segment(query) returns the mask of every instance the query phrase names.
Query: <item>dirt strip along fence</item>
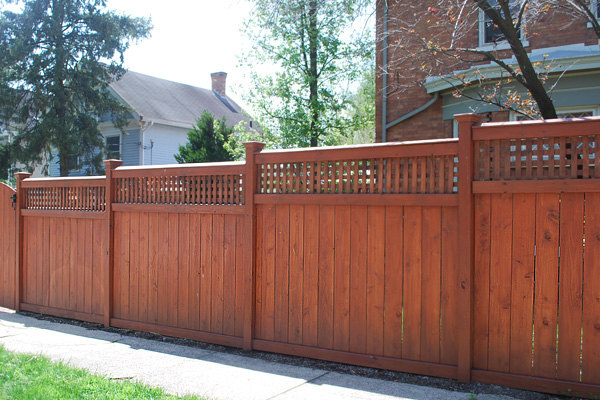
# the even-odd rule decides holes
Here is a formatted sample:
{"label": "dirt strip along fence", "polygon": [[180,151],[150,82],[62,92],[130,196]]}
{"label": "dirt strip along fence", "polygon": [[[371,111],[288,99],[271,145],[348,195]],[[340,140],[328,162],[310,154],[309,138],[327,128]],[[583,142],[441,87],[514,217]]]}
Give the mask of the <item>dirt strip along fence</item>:
{"label": "dirt strip along fence", "polygon": [[3,222],[0,273],[0,302],[2,306],[237,347],[269,351],[434,376],[507,385],[527,389],[592,397],[600,394],[600,169],[597,165],[600,129],[600,118],[485,124],[476,115],[458,115],[460,139],[270,151],[257,142],[246,143],[246,162],[125,167],[118,160],[107,160],[105,177],[33,179],[22,173],[18,175],[16,203],[11,202],[12,188],[0,186],[0,218]]}

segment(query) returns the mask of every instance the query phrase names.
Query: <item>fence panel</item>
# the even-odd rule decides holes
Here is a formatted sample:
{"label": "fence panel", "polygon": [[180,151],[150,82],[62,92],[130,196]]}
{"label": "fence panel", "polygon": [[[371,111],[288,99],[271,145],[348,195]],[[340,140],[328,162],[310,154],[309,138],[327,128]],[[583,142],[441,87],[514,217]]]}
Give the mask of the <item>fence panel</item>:
{"label": "fence panel", "polygon": [[243,334],[243,259],[242,249],[246,239],[243,234],[245,219],[243,184],[243,167],[238,162],[203,166],[193,165],[142,169],[136,168],[117,168],[111,173],[115,180],[114,226],[115,238],[114,260],[113,325],[150,331],[156,331],[232,345],[240,345]]}
{"label": "fence panel", "polygon": [[16,203],[14,203],[12,197],[16,192],[7,185],[0,183],[0,225],[4,234],[0,244],[0,307],[15,308],[16,269],[15,267],[16,257],[16,238],[14,233],[16,232],[16,214],[15,209]]}
{"label": "fence panel", "polygon": [[600,289],[598,275],[598,250],[600,243],[600,225],[596,214],[600,193],[566,193],[558,194],[533,193],[529,194],[476,194],[475,252],[476,256],[475,271],[475,319],[474,368],[526,377],[536,377],[576,383],[600,384],[600,373],[598,293]]}
{"label": "fence panel", "polygon": [[[456,174],[455,163],[457,140],[431,143],[425,148],[416,143],[409,153],[402,145],[368,146],[341,151],[324,149],[258,154],[256,292],[255,348],[421,373],[452,377],[456,376],[458,338],[457,333],[458,287]],[[365,161],[364,154],[372,156]]]}
{"label": "fence panel", "polygon": [[104,312],[103,299],[105,291],[105,282],[103,275],[108,261],[107,254],[108,247],[104,214],[105,203],[103,178],[67,178],[65,179],[28,179],[22,182],[23,195],[21,212],[23,220],[23,251],[21,308],[25,310],[48,313],[95,322],[101,322]]}

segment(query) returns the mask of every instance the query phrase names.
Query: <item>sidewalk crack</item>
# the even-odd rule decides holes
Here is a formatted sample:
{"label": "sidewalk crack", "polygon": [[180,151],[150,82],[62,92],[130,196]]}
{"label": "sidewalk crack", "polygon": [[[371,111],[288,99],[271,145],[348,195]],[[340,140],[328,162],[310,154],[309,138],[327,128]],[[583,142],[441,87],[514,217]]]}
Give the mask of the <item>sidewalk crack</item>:
{"label": "sidewalk crack", "polygon": [[302,386],[313,382],[325,376],[331,372],[327,371],[322,374],[306,381],[299,384],[284,391],[266,399],[264,400],[272,400],[282,395],[298,388]]}

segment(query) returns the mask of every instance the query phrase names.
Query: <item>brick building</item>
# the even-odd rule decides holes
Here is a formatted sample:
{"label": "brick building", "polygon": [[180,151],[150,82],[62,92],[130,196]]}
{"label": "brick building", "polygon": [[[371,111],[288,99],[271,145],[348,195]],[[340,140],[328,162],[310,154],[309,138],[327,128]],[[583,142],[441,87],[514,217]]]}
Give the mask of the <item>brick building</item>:
{"label": "brick building", "polygon": [[[498,65],[487,62],[477,64],[450,64],[448,58],[422,55],[410,50],[410,45],[400,45],[404,38],[400,25],[419,15],[426,15],[413,25],[417,34],[426,39],[430,35],[440,42],[442,35],[451,34],[440,28],[436,30],[435,5],[431,0],[417,1],[377,0],[377,117],[376,138],[377,142],[450,137],[458,135],[452,115],[469,112],[484,114],[486,121],[504,121],[517,119],[519,115],[464,97],[454,97],[451,76],[459,70],[467,74],[482,73],[487,77],[506,75]],[[548,12],[542,18],[525,24],[521,32],[523,42],[532,61],[542,67],[546,64],[551,72],[545,86],[550,87],[554,85],[551,96],[559,116],[579,116],[600,115],[600,53],[598,37],[588,22],[564,13]],[[467,1],[468,7],[472,7],[467,17],[461,43],[464,47],[491,50],[509,63],[517,64],[510,51],[506,42],[496,39],[493,24],[487,23],[484,14],[475,7],[473,1]],[[591,0],[591,8],[598,18],[600,12],[600,0]],[[422,63],[436,64],[428,73],[417,67]],[[524,94],[525,89],[514,87]],[[427,12],[433,15],[430,19]]]}

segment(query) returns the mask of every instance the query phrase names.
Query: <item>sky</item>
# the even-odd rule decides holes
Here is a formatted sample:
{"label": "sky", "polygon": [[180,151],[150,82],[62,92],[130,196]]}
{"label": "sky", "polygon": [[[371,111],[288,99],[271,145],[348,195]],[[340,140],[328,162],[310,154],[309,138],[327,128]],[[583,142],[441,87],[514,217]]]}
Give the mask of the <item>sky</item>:
{"label": "sky", "polygon": [[153,26],[152,37],[131,46],[125,54],[125,67],[130,70],[170,80],[205,88],[211,88],[210,73],[221,71],[228,72],[227,83],[228,92],[236,101],[241,101],[240,90],[242,85],[243,73],[238,60],[239,55],[250,47],[248,41],[239,30],[251,9],[251,4],[246,0],[109,0],[107,4],[109,8],[132,16],[151,18]]}

